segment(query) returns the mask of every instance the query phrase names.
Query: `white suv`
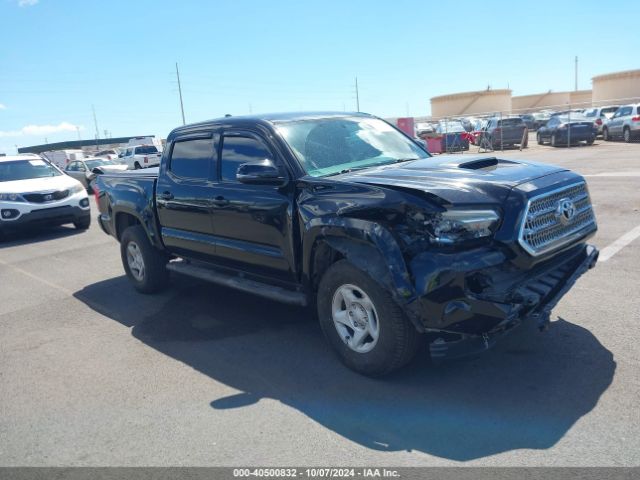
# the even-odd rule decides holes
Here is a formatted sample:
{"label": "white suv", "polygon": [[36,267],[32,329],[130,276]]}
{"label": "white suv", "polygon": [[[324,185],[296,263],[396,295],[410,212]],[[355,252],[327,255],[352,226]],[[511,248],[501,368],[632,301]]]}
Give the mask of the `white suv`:
{"label": "white suv", "polygon": [[625,142],[629,142],[640,137],[640,104],[627,105],[620,106],[613,116],[609,119],[603,127],[603,138],[606,141],[621,137]]}
{"label": "white suv", "polygon": [[161,155],[162,155],[155,145],[139,145],[137,146],[132,146],[127,148],[122,157],[119,158],[120,162],[127,165],[128,169],[138,169],[159,166]]}
{"label": "white suv", "polygon": [[78,230],[85,230],[89,228],[91,220],[89,199],[86,191],[81,183],[65,174],[49,162],[37,157],[18,156],[0,157],[0,236],[5,232],[27,226],[40,224],[57,225],[72,223]]}

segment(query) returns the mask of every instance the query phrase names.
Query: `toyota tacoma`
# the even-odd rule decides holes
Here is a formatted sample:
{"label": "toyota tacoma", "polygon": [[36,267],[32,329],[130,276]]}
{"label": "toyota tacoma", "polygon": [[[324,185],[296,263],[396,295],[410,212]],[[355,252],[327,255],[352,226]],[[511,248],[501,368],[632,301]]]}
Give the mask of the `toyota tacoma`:
{"label": "toyota tacoma", "polygon": [[124,271],[137,290],[151,294],[166,286],[171,271],[287,303],[315,307],[326,340],[348,367],[367,375],[384,375],[409,362],[421,344],[427,341],[433,358],[441,358],[485,350],[524,320],[535,322],[542,330],[548,325],[551,310],[581,275],[596,264],[599,250],[586,242],[598,229],[584,178],[562,167],[525,161],[467,155],[431,157],[421,144],[375,116],[340,113],[306,113],[224,118],[175,128],[169,135],[159,168],[98,176],[95,186],[101,228],[120,242]]}

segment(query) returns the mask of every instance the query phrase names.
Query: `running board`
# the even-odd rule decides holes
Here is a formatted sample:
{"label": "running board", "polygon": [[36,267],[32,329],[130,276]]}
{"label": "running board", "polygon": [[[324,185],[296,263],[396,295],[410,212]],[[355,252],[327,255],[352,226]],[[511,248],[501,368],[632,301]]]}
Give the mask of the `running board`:
{"label": "running board", "polygon": [[208,267],[198,266],[180,260],[167,263],[167,269],[171,271],[210,282],[267,298],[284,303],[301,306],[307,306],[307,297],[304,293],[291,291],[280,287],[274,286],[237,276],[226,274]]}

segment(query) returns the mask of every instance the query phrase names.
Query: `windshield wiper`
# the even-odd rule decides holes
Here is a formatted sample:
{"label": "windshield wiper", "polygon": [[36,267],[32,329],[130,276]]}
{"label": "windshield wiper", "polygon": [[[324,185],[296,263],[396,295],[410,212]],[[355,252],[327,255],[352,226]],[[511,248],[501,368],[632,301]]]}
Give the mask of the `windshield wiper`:
{"label": "windshield wiper", "polygon": [[370,166],[356,167],[350,168],[341,170],[341,171],[336,172],[324,175],[324,177],[335,176],[337,175],[350,173],[356,171],[372,168],[374,166],[378,166],[376,165],[368,165]]}

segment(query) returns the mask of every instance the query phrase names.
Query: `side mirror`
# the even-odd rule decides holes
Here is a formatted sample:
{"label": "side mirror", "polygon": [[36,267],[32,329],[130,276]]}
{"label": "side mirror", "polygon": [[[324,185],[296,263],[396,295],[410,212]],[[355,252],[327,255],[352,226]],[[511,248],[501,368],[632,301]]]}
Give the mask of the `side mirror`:
{"label": "side mirror", "polygon": [[101,169],[99,167],[95,167],[95,168],[91,170],[92,173],[98,175],[103,173]]}
{"label": "side mirror", "polygon": [[236,179],[240,182],[245,184],[264,185],[282,185],[286,182],[286,178],[281,173],[271,159],[265,159],[261,161],[246,163],[239,166],[236,175]]}

